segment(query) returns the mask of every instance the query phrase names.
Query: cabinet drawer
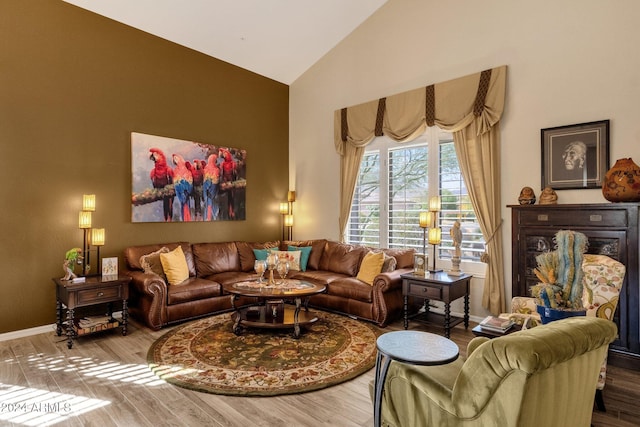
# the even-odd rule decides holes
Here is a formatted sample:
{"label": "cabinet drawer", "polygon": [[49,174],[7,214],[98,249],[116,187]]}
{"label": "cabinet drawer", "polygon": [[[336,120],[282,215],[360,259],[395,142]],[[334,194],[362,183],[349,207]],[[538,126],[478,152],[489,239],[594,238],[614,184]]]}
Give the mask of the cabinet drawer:
{"label": "cabinet drawer", "polygon": [[103,302],[109,302],[117,300],[122,299],[121,286],[114,287],[98,288],[78,291],[77,303],[78,305],[91,304]]}
{"label": "cabinet drawer", "polygon": [[556,209],[550,208],[547,210],[538,209],[524,210],[519,211],[520,219],[520,225],[547,225],[555,227],[571,226],[574,227],[584,226],[607,227],[628,227],[628,218],[626,210],[596,209],[591,209],[582,211],[576,210]]}
{"label": "cabinet drawer", "polygon": [[442,287],[438,286],[429,286],[422,284],[413,283],[409,283],[408,295],[413,296],[424,298],[442,300]]}

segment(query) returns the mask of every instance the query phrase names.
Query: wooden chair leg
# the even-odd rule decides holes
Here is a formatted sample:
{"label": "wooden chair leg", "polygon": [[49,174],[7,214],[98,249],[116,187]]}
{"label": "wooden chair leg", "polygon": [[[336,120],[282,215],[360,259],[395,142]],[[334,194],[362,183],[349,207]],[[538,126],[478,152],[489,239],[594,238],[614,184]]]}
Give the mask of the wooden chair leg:
{"label": "wooden chair leg", "polygon": [[604,403],[603,394],[602,390],[598,389],[597,388],[595,396],[595,400],[598,410],[602,412],[606,412],[605,404]]}

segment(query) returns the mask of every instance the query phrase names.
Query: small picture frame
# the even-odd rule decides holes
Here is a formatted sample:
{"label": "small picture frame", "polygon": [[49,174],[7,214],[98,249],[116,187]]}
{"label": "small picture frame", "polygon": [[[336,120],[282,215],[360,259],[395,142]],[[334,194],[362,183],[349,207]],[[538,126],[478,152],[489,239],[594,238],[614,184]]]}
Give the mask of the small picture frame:
{"label": "small picture frame", "polygon": [[414,254],[414,274],[416,275],[420,275],[424,276],[426,272],[427,262],[427,256],[424,254]]}
{"label": "small picture frame", "polygon": [[580,189],[601,188],[604,180],[604,176],[609,168],[609,120],[599,121],[541,129],[542,179],[542,188],[549,187],[556,189]]}
{"label": "small picture frame", "polygon": [[106,258],[102,258],[102,276],[103,280],[108,280],[117,279],[118,275],[118,257],[108,257]]}

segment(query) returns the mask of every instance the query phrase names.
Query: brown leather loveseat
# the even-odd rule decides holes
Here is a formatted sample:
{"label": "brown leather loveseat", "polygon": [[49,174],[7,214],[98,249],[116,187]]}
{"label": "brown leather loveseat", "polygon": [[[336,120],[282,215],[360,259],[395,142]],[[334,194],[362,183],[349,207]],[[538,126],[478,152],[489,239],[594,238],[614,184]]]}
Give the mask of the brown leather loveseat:
{"label": "brown leather loveseat", "polygon": [[[263,242],[223,242],[197,243],[179,242],[128,247],[125,251],[125,273],[133,278],[130,290],[129,311],[132,316],[154,329],[178,322],[231,310],[231,297],[223,292],[222,285],[255,279],[254,262],[256,258],[254,249],[278,248],[285,251],[290,247],[311,247],[305,271],[292,271],[288,277],[322,284],[326,286],[326,292],[312,297],[309,306],[337,312],[373,322],[384,327],[389,321],[399,317],[402,312],[402,285],[400,275],[412,271],[414,249],[382,249],[386,256],[395,260],[390,271],[384,271],[377,275],[370,285],[356,278],[364,255],[374,249],[321,239],[305,241]],[[149,270],[148,265],[142,266],[142,257],[161,250],[173,250],[179,245],[183,250],[189,270],[189,278],[177,285],[169,285],[162,276]],[[241,300],[238,304],[249,303],[249,300]]]}

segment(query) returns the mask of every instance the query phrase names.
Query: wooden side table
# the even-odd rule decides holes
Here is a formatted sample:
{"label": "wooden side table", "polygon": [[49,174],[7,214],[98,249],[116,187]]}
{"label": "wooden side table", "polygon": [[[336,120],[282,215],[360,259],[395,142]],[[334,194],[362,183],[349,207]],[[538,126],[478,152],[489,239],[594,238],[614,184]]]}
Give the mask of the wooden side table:
{"label": "wooden side table", "polygon": [[382,334],[377,340],[377,354],[374,384],[374,426],[379,427],[381,423],[382,394],[390,362],[394,360],[402,363],[416,365],[440,365],[450,363],[456,360],[459,355],[459,348],[453,341],[435,334],[418,331],[396,331]]}
{"label": "wooden side table", "polygon": [[[115,278],[104,279],[100,276],[94,276],[86,277],[84,282],[76,283],[56,278],[52,279],[56,285],[56,331],[59,337],[64,329],[66,333],[68,349],[72,348],[74,337],[117,327],[122,325],[122,336],[127,334],[128,313],[127,302],[131,277],[122,275]],[[95,305],[107,303],[109,322],[94,328],[80,328],[76,322],[75,313],[76,308]],[[112,303],[122,301],[122,319],[121,323],[113,318]],[[63,307],[66,307],[66,325],[64,319]]]}
{"label": "wooden side table", "polygon": [[[452,328],[463,321],[466,329],[469,325],[469,305],[470,283],[472,276],[468,274],[463,274],[460,276],[449,276],[445,271],[424,276],[412,273],[400,275],[403,281],[404,315],[404,329],[408,329],[409,314],[408,313],[408,300],[410,296],[424,299],[424,304],[425,312],[422,318],[417,317],[417,320],[423,320],[431,323],[433,318],[441,317],[441,315],[429,312],[429,300],[441,301],[445,303],[444,318],[443,320],[445,332],[445,337],[449,339],[451,327]],[[450,303],[455,300],[464,297],[464,318],[452,317],[450,313]]]}

